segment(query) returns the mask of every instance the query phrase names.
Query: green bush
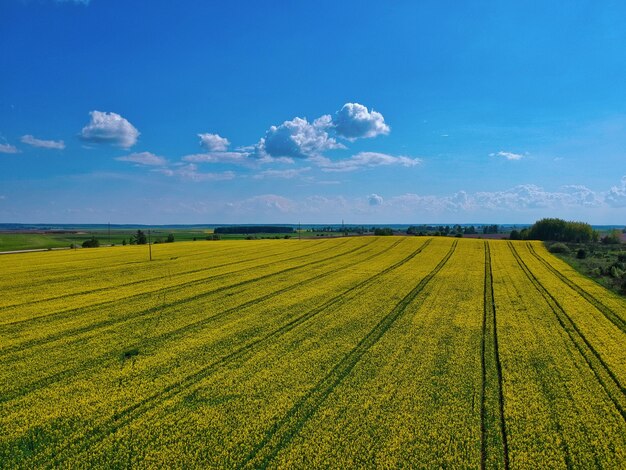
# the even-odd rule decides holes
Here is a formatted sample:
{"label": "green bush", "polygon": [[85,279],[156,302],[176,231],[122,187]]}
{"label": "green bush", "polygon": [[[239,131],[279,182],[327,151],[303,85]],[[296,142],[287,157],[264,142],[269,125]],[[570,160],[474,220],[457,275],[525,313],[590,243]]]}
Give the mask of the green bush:
{"label": "green bush", "polygon": [[551,245],[550,244],[549,251],[552,253],[561,253],[559,254],[568,253],[569,249],[565,244],[561,243],[555,243]]}
{"label": "green bush", "polygon": [[100,242],[96,238],[92,236],[91,239],[86,240],[82,243],[82,247],[85,248],[91,248],[98,247],[100,246]]}

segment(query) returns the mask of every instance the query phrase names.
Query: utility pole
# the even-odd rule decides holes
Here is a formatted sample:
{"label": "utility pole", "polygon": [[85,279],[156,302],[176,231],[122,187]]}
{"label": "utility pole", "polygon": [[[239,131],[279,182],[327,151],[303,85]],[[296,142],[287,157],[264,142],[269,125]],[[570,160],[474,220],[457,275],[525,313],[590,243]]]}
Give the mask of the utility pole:
{"label": "utility pole", "polygon": [[151,262],[152,260],[151,241],[151,231],[149,228],[148,233],[148,238],[149,252],[149,256]]}
{"label": "utility pole", "polygon": [[109,245],[111,245],[111,234],[110,221],[108,224],[108,235]]}
{"label": "utility pole", "polygon": [[299,221],[298,226],[298,230],[299,240],[301,240],[301,226]]}

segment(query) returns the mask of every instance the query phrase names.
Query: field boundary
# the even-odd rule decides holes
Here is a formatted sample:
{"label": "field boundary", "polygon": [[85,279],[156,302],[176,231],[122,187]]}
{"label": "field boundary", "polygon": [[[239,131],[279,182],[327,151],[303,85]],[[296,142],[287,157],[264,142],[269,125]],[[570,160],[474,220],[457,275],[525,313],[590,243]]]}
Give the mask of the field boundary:
{"label": "field boundary", "polygon": [[570,280],[550,264],[547,260],[537,253],[532,244],[527,243],[528,248],[530,253],[544,265],[548,270],[559,278],[563,282],[580,295],[591,304],[619,329],[626,334],[626,322],[611,309],[594,296]]}
{"label": "field boundary", "polygon": [[517,262],[527,277],[536,289],[544,298],[552,311],[555,315],[559,323],[588,365],[607,395],[613,403],[620,416],[626,421],[626,405],[622,402],[626,402],[626,390],[593,346],[583,334],[575,323],[559,303],[534,275],[525,263],[511,242],[507,242],[510,249]]}

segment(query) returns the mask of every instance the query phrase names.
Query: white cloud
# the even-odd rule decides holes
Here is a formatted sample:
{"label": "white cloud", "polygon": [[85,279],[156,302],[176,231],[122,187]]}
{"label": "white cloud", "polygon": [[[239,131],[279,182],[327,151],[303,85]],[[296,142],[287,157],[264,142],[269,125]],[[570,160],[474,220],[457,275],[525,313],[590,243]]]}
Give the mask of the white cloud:
{"label": "white cloud", "polygon": [[310,123],[305,119],[297,117],[278,126],[271,126],[257,145],[257,152],[261,158],[266,155],[273,157],[303,158],[320,155],[327,150],[345,148],[326,132],[330,122],[330,117],[324,116]]}
{"label": "white cloud", "polygon": [[19,153],[19,151],[15,146],[8,144],[0,144],[0,153],[14,154]]}
{"label": "white cloud", "polygon": [[152,170],[152,171],[171,177],[177,177],[186,180],[197,182],[232,180],[236,177],[235,173],[231,171],[228,171],[216,173],[207,173],[199,172],[197,165],[191,163],[189,164],[180,164],[172,168],[161,168]]}
{"label": "white cloud", "polygon": [[518,160],[522,159],[525,155],[513,153],[511,152],[500,151],[496,153],[490,153],[489,156],[494,156],[506,158],[508,160]]}
{"label": "white cloud", "polygon": [[150,166],[162,166],[166,165],[167,161],[164,157],[158,156],[150,152],[140,152],[136,153],[132,153],[128,155],[116,158],[116,160],[134,163],[141,165]]}
{"label": "white cloud", "polygon": [[89,124],[82,129],[80,136],[82,140],[93,143],[104,143],[126,148],[130,148],[135,144],[140,133],[130,122],[118,114],[111,112],[90,111],[91,118]]}
{"label": "white cloud", "polygon": [[50,140],[44,140],[38,139],[31,135],[25,135],[21,137],[21,142],[32,146],[40,148],[53,149],[64,149],[65,145],[63,140],[58,141]]}
{"label": "white cloud", "polygon": [[194,154],[182,157],[182,160],[186,162],[197,163],[215,163],[238,164],[244,164],[249,162],[249,153],[243,152],[210,152],[206,153]]}
{"label": "white cloud", "polygon": [[227,150],[230,143],[227,138],[223,138],[217,134],[206,133],[202,133],[197,136],[200,137],[200,146],[207,150],[209,152],[223,152]]}
{"label": "white cloud", "polygon": [[379,206],[383,204],[384,200],[380,195],[373,193],[368,196],[368,202],[370,206]]}
{"label": "white cloud", "polygon": [[257,216],[260,215],[273,215],[277,213],[284,214],[288,214],[297,212],[297,204],[293,201],[285,197],[272,194],[266,194],[252,197],[247,199],[226,204],[229,211],[239,215]]}
{"label": "white cloud", "polygon": [[358,138],[369,138],[381,135],[389,134],[390,128],[385,122],[382,114],[373,110],[371,112],[364,106],[358,103],[346,103],[336,114],[333,119],[333,123],[335,131],[338,135],[349,140],[354,140]]}
{"label": "white cloud", "polygon": [[626,207],[626,175],[621,180],[621,186],[613,186],[608,192],[605,197],[606,203],[613,207]]}
{"label": "white cloud", "polygon": [[323,171],[330,172],[341,172],[354,171],[363,168],[368,168],[380,166],[385,166],[396,165],[406,167],[411,167],[419,165],[422,161],[418,158],[412,158],[404,156],[394,156],[386,154],[374,152],[361,152],[347,159],[334,162],[326,158],[316,159],[315,163],[319,165]]}
{"label": "white cloud", "polygon": [[311,166],[298,169],[274,170],[271,169],[263,171],[253,177],[255,179],[266,179],[271,178],[288,179],[292,179],[301,176],[302,174],[311,170]]}

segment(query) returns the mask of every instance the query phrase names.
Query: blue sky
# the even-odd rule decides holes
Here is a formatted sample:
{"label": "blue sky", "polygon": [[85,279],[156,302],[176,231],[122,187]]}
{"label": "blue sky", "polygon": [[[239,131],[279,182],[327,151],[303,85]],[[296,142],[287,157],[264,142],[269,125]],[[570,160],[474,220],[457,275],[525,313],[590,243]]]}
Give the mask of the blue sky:
{"label": "blue sky", "polygon": [[410,1],[298,2],[237,1],[0,0],[0,222],[149,223],[350,223],[527,223],[548,215],[600,224],[626,223],[626,7],[620,2],[507,2]]}

